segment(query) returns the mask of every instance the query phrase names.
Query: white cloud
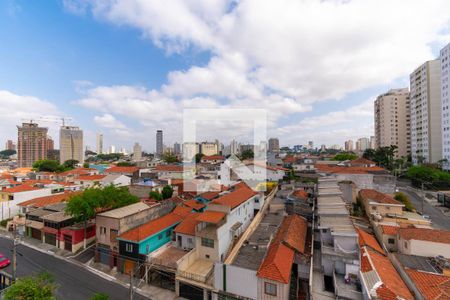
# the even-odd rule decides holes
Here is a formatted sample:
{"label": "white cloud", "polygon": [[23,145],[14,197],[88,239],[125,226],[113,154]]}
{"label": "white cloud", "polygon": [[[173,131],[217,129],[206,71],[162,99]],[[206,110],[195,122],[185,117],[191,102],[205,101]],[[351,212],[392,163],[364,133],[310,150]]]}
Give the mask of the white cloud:
{"label": "white cloud", "polygon": [[123,123],[116,119],[113,115],[105,113],[101,116],[95,116],[94,118],[94,122],[98,125],[105,128],[121,129],[125,129],[126,127]]}
{"label": "white cloud", "polygon": [[32,96],[15,94],[9,91],[4,90],[0,90],[0,137],[3,137],[3,140],[8,139],[17,140],[17,130],[16,125],[32,120],[43,126],[49,127],[49,133],[53,138],[57,140],[57,128],[58,124],[50,123],[46,123],[42,118],[59,116],[63,115],[61,113],[55,105],[47,101]]}

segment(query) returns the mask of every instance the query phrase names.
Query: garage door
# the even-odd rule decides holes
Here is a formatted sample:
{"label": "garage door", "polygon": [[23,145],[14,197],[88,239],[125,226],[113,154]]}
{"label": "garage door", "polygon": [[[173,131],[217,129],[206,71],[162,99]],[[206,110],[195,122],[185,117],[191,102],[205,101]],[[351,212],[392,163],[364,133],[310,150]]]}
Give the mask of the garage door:
{"label": "garage door", "polygon": [[41,240],[42,239],[42,235],[41,230],[33,228],[31,228],[31,237],[35,239]]}
{"label": "garage door", "polygon": [[64,249],[71,252],[72,250],[72,236],[68,235],[64,235]]}
{"label": "garage door", "polygon": [[49,233],[45,233],[45,243],[55,246],[56,246],[56,235],[54,234]]}

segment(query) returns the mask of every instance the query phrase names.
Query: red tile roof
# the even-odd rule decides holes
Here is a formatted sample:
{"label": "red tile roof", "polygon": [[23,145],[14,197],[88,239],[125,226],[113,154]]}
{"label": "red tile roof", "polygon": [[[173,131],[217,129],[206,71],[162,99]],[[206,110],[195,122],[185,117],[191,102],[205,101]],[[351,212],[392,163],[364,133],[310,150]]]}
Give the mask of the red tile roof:
{"label": "red tile roof", "polygon": [[434,242],[439,243],[450,244],[450,231],[446,230],[431,229],[421,228],[400,228],[398,231],[399,236],[404,239],[409,240],[418,240]]}
{"label": "red tile roof", "polygon": [[[379,287],[376,288],[377,298],[384,300],[392,300],[397,299],[397,295],[408,300],[414,298],[389,259],[384,255],[368,247],[361,247],[361,257],[363,258],[361,261],[361,271],[364,273],[375,269],[382,283]],[[375,288],[370,285],[369,289]]]}
{"label": "red tile roof", "polygon": [[195,229],[196,225],[200,223],[200,221],[196,219],[199,215],[199,213],[191,213],[179,224],[177,226],[174,230],[177,233],[189,235],[194,236],[195,234]]}
{"label": "red tile roof", "polygon": [[259,277],[285,283],[289,282],[291,270],[294,258],[295,250],[303,254],[305,250],[305,246],[307,229],[307,221],[297,215],[291,215],[284,218],[273,240],[270,245],[265,257],[258,270],[257,275]]}
{"label": "red tile roof", "polygon": [[66,171],[58,174],[59,176],[76,175],[74,174],[83,175],[87,175],[91,172],[89,171],[95,171],[95,169],[89,168],[77,168],[75,169]]}
{"label": "red tile roof", "polygon": [[214,200],[210,203],[225,205],[225,206],[229,206],[232,210],[233,209],[245,202],[252,197],[258,194],[258,193],[254,191],[250,188],[246,186],[237,189]]}
{"label": "red tile roof", "polygon": [[28,206],[39,207],[43,207],[47,205],[59,203],[67,200],[74,195],[81,193],[82,192],[66,192],[64,193],[47,196],[35,198],[18,204],[17,205],[25,207]]}
{"label": "red tile roof", "polygon": [[382,254],[384,254],[384,250],[383,250],[378,242],[375,237],[375,236],[359,228],[356,228],[359,237],[358,242],[359,240],[359,246],[368,246]]}
{"label": "red tile roof", "polygon": [[223,212],[211,211],[204,211],[204,212],[198,215],[196,219],[197,221],[210,223],[217,224],[223,219],[224,219],[226,215],[227,214]]}
{"label": "red tile roof", "polygon": [[355,160],[350,161],[350,165],[376,165],[376,163],[372,161],[361,157],[362,158],[353,159]]}
{"label": "red tile roof", "polygon": [[396,236],[400,227],[396,226],[385,225],[381,225],[381,227],[383,234],[389,235]]}
{"label": "red tile roof", "polygon": [[359,191],[359,195],[363,198],[372,201],[380,203],[385,204],[404,205],[402,203],[396,200],[391,196],[380,192],[373,189],[362,189]]}
{"label": "red tile roof", "polygon": [[294,191],[293,195],[298,198],[306,200],[308,199],[308,193],[305,191],[301,189],[299,190]]}
{"label": "red tile roof", "polygon": [[139,171],[139,168],[135,166],[113,166],[115,167],[111,167],[105,170],[105,173],[133,173]]}
{"label": "red tile roof", "polygon": [[200,159],[203,160],[225,160],[225,157],[220,155],[212,155],[210,156],[204,156]]}
{"label": "red tile roof", "polygon": [[23,182],[23,183],[29,185],[44,184],[48,184],[55,183],[55,181],[53,180],[42,179],[40,180],[29,179],[24,181]]}
{"label": "red tile roof", "polygon": [[41,188],[34,187],[26,184],[22,184],[22,185],[15,186],[10,188],[4,189],[0,192],[11,193],[16,193],[29,191],[38,190]]}
{"label": "red tile roof", "polygon": [[106,175],[88,175],[84,176],[80,176],[76,179],[78,180],[83,181],[98,181],[106,177]]}
{"label": "red tile roof", "polygon": [[219,192],[205,192],[203,193],[198,195],[198,196],[210,201],[217,197],[219,194]]}
{"label": "red tile roof", "polygon": [[183,170],[183,166],[181,165],[158,165],[155,167],[156,171],[174,172],[182,172]]}
{"label": "red tile roof", "polygon": [[167,228],[176,225],[184,219],[180,215],[173,213],[168,214],[161,217],[150,221],[144,224],[127,231],[120,235],[119,236],[120,239],[137,242],[139,242]]}
{"label": "red tile roof", "polygon": [[297,158],[293,156],[285,156],[287,157],[283,158],[283,162],[286,163],[295,163],[297,160]]}
{"label": "red tile roof", "polygon": [[192,212],[192,208],[188,207],[178,206],[176,206],[172,213],[176,214],[180,216],[184,217],[188,215]]}
{"label": "red tile roof", "polygon": [[380,167],[376,166],[371,167],[357,166],[343,166],[335,165],[319,164],[315,164],[315,167],[318,172],[332,173],[339,174],[368,174],[372,172],[381,173],[386,173],[388,172],[384,169]]}
{"label": "red tile roof", "polygon": [[431,273],[410,269],[406,269],[407,273],[426,300],[450,299],[450,278],[444,275]]}
{"label": "red tile roof", "polygon": [[191,208],[196,210],[200,210],[204,208],[206,205],[202,203],[197,201],[198,200],[190,199],[192,200],[187,200],[183,202],[184,205]]}

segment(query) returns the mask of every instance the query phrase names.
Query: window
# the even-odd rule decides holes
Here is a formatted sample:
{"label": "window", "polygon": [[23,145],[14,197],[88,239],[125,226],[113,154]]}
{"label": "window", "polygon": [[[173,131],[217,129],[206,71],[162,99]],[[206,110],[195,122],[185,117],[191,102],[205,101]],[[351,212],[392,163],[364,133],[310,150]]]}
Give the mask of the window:
{"label": "window", "polygon": [[133,253],[133,244],[128,244],[127,242],[126,247],[126,251],[131,253],[132,251]]}
{"label": "window", "polygon": [[265,282],[264,288],[265,292],[265,294],[275,296],[277,296],[277,286],[275,284],[271,283]]}
{"label": "window", "polygon": [[163,235],[161,234],[158,235],[158,240],[161,240],[163,237]]}
{"label": "window", "polygon": [[391,238],[389,238],[388,241],[389,244],[395,244],[395,239]]}
{"label": "window", "polygon": [[100,234],[103,234],[101,235],[106,234],[106,227],[101,226],[100,229]]}
{"label": "window", "polygon": [[404,245],[405,246],[403,247],[408,248],[408,244],[405,240]]}
{"label": "window", "polygon": [[170,237],[171,235],[171,231],[167,231],[166,233],[166,237]]}
{"label": "window", "polygon": [[213,239],[203,238],[201,240],[201,245],[207,247],[214,248],[214,241]]}

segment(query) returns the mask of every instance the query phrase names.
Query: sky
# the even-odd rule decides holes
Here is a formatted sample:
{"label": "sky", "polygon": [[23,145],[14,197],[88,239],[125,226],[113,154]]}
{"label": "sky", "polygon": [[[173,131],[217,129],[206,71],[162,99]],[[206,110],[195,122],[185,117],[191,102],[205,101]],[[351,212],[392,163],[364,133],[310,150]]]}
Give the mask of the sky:
{"label": "sky", "polygon": [[[305,144],[311,140],[317,145],[343,144],[345,140],[373,135],[373,102],[376,96],[393,88],[409,87],[409,73],[426,61],[438,57],[440,49],[450,41],[450,0],[279,0],[275,1],[177,0],[166,1],[150,0],[74,0],[24,1],[0,0],[0,142],[17,138],[17,125],[26,120],[32,120],[50,128],[49,134],[57,141],[60,118],[66,118],[66,123],[83,128],[86,145],[95,150],[95,133],[104,133],[104,145],[129,148],[137,141],[148,151],[154,151],[156,129],[164,130],[164,143],[170,147],[176,141],[182,141],[184,109],[264,109],[267,113],[267,137],[279,137],[281,145]],[[232,137],[247,143],[251,141],[252,120],[232,120],[222,123],[212,120],[197,124],[198,139],[218,139],[226,144]]]}

